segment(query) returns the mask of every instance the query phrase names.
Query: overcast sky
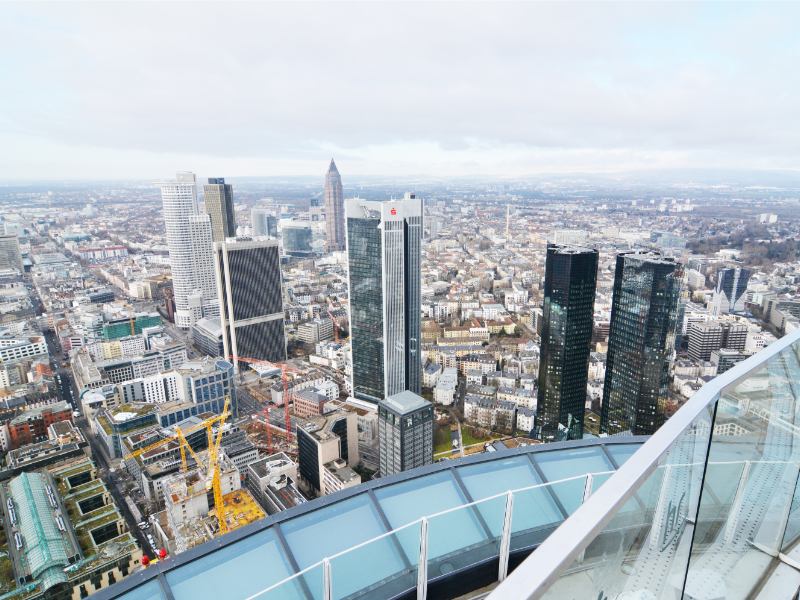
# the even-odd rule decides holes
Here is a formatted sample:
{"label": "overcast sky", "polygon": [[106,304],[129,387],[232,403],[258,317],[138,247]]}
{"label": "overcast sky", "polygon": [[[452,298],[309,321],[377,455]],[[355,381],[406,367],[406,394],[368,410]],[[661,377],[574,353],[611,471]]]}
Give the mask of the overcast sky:
{"label": "overcast sky", "polygon": [[204,3],[1,3],[0,8],[0,180],[71,178],[164,178],[181,169],[230,176],[321,175],[333,156],[344,178],[358,174],[455,176],[469,174],[516,176],[546,172],[595,172],[684,167],[800,169],[800,4],[514,3]]}

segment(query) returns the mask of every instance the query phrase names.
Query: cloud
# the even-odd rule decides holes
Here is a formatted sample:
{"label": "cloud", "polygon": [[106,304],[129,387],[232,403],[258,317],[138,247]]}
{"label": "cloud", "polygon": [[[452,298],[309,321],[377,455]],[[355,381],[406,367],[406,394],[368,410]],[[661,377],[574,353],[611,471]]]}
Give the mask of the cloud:
{"label": "cloud", "polygon": [[797,110],[800,7],[794,4],[718,5],[695,4],[513,3],[76,3],[0,5],[0,172],[1,178],[90,177],[148,177],[201,163],[231,176],[322,173],[333,150],[343,173],[440,174],[490,173],[516,175],[553,170],[610,170],[680,166],[797,168],[800,151],[800,117]]}

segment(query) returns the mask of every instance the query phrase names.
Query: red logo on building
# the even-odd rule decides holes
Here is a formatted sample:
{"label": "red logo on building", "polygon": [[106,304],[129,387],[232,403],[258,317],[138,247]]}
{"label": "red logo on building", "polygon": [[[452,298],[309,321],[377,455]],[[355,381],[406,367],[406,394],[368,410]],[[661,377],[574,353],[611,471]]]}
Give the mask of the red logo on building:
{"label": "red logo on building", "polygon": [[391,210],[391,214],[394,215],[398,214],[397,213],[396,208],[392,208]]}

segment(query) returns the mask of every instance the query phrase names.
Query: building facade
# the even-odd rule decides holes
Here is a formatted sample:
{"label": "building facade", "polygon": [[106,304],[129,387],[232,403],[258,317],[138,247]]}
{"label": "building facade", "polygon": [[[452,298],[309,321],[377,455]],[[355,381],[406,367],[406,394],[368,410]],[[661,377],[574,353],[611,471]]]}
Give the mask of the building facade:
{"label": "building facade", "polygon": [[345,250],[345,216],[343,190],[340,174],[332,158],[327,174],[324,187],[326,222],[326,232],[327,240],[326,247],[329,252]]}
{"label": "building facade", "polygon": [[355,397],[376,403],[395,394],[408,390],[416,394],[421,393],[421,276],[420,272],[422,221],[421,202],[411,193],[402,200],[378,202],[353,199],[345,202],[347,230],[348,280],[352,353],[353,359],[352,389]]}
{"label": "building facade", "polygon": [[381,476],[387,476],[433,463],[433,405],[415,393],[404,391],[382,400],[378,405],[379,448],[380,472]]}
{"label": "building facade", "polygon": [[200,318],[207,316],[216,316],[219,310],[214,276],[211,221],[209,214],[200,214],[197,193],[196,174],[179,171],[174,181],[160,183],[167,241],[169,248],[175,307],[175,323],[179,328],[188,329]]}
{"label": "building facade", "polygon": [[611,321],[603,395],[600,432],[612,435],[651,435],[663,424],[669,390],[669,374],[674,347],[678,305],[684,273],[683,265],[656,252],[635,251],[618,254],[616,266]]}
{"label": "building facade", "polygon": [[280,268],[280,257],[277,240],[231,240],[214,243],[215,261],[215,271],[219,288],[220,316],[224,356],[239,367],[244,357],[273,362],[286,360],[286,339],[284,325],[282,274]]}
{"label": "building facade", "polygon": [[327,490],[325,483],[325,465],[341,458],[349,468],[355,467],[359,461],[357,416],[355,412],[340,409],[307,419],[297,425],[297,432],[299,474],[320,496],[337,490]]}
{"label": "building facade", "polygon": [[0,270],[11,269],[17,269],[21,275],[24,269],[18,236],[11,234],[0,234]]}
{"label": "building facade", "polygon": [[234,202],[231,184],[226,184],[223,178],[209,178],[208,183],[203,185],[203,192],[205,208],[211,219],[212,238],[213,242],[223,241],[227,238],[236,237],[236,224],[234,212]]}
{"label": "building facade", "polygon": [[537,428],[541,428],[541,440],[556,441],[560,424],[569,429],[571,439],[581,439],[583,434],[588,368],[594,321],[594,308],[599,252],[595,250],[573,246],[549,245],[547,249],[543,311],[544,315],[540,358],[537,418]]}
{"label": "building facade", "polygon": [[282,228],[283,249],[285,255],[303,258],[309,256],[312,252],[312,245],[313,234],[311,228],[306,222],[296,221],[293,222],[283,223]]}
{"label": "building facade", "polygon": [[746,292],[751,273],[749,269],[738,268],[720,269],[717,273],[717,284],[712,306],[712,314],[716,316],[732,312],[741,312],[745,310],[745,304]]}

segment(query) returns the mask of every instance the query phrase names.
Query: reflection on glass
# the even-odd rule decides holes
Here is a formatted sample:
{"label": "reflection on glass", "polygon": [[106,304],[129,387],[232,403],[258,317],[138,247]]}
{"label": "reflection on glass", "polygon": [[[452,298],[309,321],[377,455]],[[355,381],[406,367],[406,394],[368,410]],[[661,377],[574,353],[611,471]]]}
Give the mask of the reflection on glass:
{"label": "reflection on glass", "polygon": [[[533,457],[548,481],[555,481],[583,475],[587,473],[600,473],[614,470],[614,468],[600,447],[589,447],[538,453]],[[575,479],[561,484],[555,489],[557,497],[569,516],[579,507],[583,499],[585,483],[584,479]],[[597,482],[592,486],[595,491],[608,478],[597,478]]]}
{"label": "reflection on glass", "polygon": [[[291,576],[293,572],[281,549],[274,531],[270,529],[244,539],[237,543],[211,553],[185,565],[167,572],[166,577],[176,600],[193,600],[200,597],[222,597],[232,600],[245,599]],[[235,578],[228,575],[234,568],[238,574]]]}
{"label": "reflection on glass", "polygon": [[[502,496],[478,502],[477,506],[464,507],[453,512],[460,513],[454,520],[452,513],[435,516],[428,519],[428,580],[433,579],[498,555],[500,538],[502,534],[506,498]],[[459,537],[459,542],[455,545],[447,539],[458,533],[453,530],[453,523],[464,521],[474,523],[475,531],[468,537]],[[446,552],[448,548],[453,550]]]}
{"label": "reflection on glass", "polygon": [[706,483],[703,493],[686,589],[688,595],[707,589],[725,592],[727,598],[746,598],[772,562],[771,554],[781,549],[797,486],[800,437],[798,404],[800,367],[794,347],[788,347],[768,361],[763,368],[724,390],[720,398],[713,430]]}
{"label": "reflection on glass", "polygon": [[699,499],[712,422],[713,407],[708,407],[677,440],[661,464],[639,491],[591,543],[584,553],[548,591],[545,597],[549,599],[574,598],[645,598],[649,600],[671,600],[681,597]]}
{"label": "reflection on glass", "polygon": [[[301,575],[297,575],[285,581],[271,589],[262,593],[257,596],[257,600],[323,600],[324,596],[323,565],[317,565]],[[197,598],[212,597],[202,595]]]}

